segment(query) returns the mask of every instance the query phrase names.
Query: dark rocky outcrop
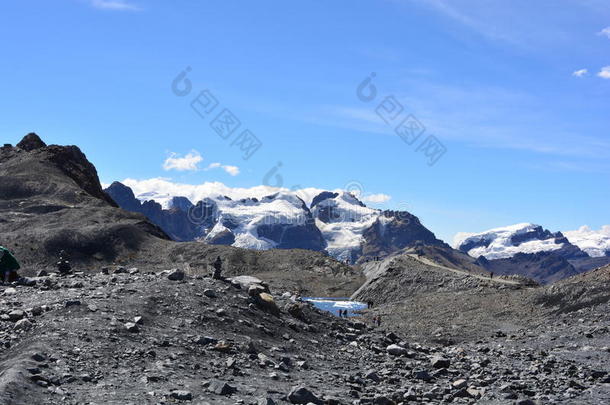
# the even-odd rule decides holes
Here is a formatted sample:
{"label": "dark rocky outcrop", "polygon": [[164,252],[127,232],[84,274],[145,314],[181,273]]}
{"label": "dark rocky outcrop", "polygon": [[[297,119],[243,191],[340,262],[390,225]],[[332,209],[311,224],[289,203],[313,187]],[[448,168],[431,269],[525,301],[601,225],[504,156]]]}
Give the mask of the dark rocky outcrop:
{"label": "dark rocky outcrop", "polygon": [[437,246],[451,249],[447,244],[437,238],[431,231],[424,227],[416,216],[404,211],[384,211],[379,219],[368,229],[363,234],[365,241],[362,247],[362,255],[359,260],[359,262],[365,261],[378,256],[385,257],[408,247],[423,246]]}
{"label": "dark rocky outcrop", "polygon": [[[152,222],[165,231],[173,240],[180,241],[190,241],[194,240],[202,235],[201,228],[198,224],[189,217],[189,207],[185,212],[182,208],[188,207],[184,200],[189,199],[179,200],[180,205],[168,210],[163,209],[161,205],[153,201],[140,202],[135,196],[130,188],[119,182],[113,182],[105,191],[120,207],[126,210],[143,214]],[[191,203],[190,209],[194,209]]]}
{"label": "dark rocky outcrop", "polygon": [[29,152],[33,150],[43,148],[47,146],[36,133],[28,133],[16,146],[19,148]]}
{"label": "dark rocky outcrop", "polygon": [[547,284],[576,275],[579,273],[570,262],[561,255],[551,251],[552,252],[524,253],[519,253],[510,258],[488,260],[484,263],[484,267],[489,271],[499,275],[511,275],[515,274],[530,278],[542,284]]}
{"label": "dark rocky outcrop", "polygon": [[146,221],[145,217],[118,209],[112,199],[102,190],[95,168],[77,146],[46,145],[35,134],[29,134],[18,144],[22,147],[1,148],[0,153],[0,216],[2,224],[2,244],[14,250],[27,271],[32,265],[45,267],[51,265],[60,249],[67,250],[73,262],[94,262],[114,260],[122,255],[138,250],[147,239],[168,239],[162,230]]}

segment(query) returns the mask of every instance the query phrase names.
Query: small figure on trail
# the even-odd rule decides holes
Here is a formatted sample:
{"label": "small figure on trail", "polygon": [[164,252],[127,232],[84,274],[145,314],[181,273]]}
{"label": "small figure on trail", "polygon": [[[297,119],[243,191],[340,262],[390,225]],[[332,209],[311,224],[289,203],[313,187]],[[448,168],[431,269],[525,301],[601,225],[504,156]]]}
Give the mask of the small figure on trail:
{"label": "small figure on trail", "polygon": [[221,276],[222,270],[222,260],[219,255],[212,265],[213,269],[212,278],[216,280],[221,280],[222,278],[222,274]]}
{"label": "small figure on trail", "polygon": [[378,315],[376,318],[376,326],[379,327],[380,327],[381,323],[381,317]]}
{"label": "small figure on trail", "polygon": [[1,281],[6,282],[12,282],[17,280],[17,272],[20,268],[19,263],[9,250],[1,246],[0,247],[0,276],[2,277]]}
{"label": "small figure on trail", "polygon": [[490,279],[493,279],[494,274],[492,271],[490,274]]}
{"label": "small figure on trail", "polygon": [[56,264],[57,269],[60,274],[69,274],[71,271],[71,266],[66,253],[63,249],[59,253],[59,259],[57,263]]}

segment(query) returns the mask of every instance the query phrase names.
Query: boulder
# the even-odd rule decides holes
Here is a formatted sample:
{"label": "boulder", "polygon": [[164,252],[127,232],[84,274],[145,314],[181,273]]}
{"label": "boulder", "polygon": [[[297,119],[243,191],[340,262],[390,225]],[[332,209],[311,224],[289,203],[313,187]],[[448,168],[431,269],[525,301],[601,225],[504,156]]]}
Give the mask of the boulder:
{"label": "boulder", "polygon": [[435,356],[431,359],[431,363],[432,367],[439,369],[442,368],[448,368],[450,365],[450,360],[444,357],[440,356]]}
{"label": "boulder", "polygon": [[279,308],[275,302],[273,297],[269,294],[264,292],[259,294],[255,298],[255,303],[261,308],[274,315],[279,316],[280,312]]}
{"label": "boulder", "polygon": [[226,382],[219,380],[214,380],[209,383],[207,390],[218,395],[226,395],[224,396],[230,395],[236,392],[237,390],[236,388],[230,385]]}
{"label": "boulder", "polygon": [[167,278],[172,281],[180,281],[184,280],[185,276],[185,275],[184,271],[177,269],[171,269],[167,274]]}
{"label": "boulder", "polygon": [[312,403],[316,405],[322,405],[323,401],[321,400],[307,388],[303,386],[298,386],[293,388],[290,392],[287,397],[290,403],[295,404],[307,404]]}
{"label": "boulder", "polygon": [[396,344],[392,344],[388,346],[387,345],[386,352],[389,354],[395,356],[400,356],[407,355],[408,351],[408,350],[403,347]]}
{"label": "boulder", "polygon": [[193,396],[191,392],[184,390],[176,390],[171,392],[170,396],[174,399],[182,401],[188,401],[192,400]]}

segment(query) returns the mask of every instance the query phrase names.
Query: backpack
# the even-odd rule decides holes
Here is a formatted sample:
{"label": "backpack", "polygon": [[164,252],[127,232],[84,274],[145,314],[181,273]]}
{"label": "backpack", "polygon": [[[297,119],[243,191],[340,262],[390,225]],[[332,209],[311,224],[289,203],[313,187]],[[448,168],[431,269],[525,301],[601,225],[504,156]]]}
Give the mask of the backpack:
{"label": "backpack", "polygon": [[20,265],[16,259],[9,250],[1,246],[0,247],[0,272],[12,271],[20,269]]}

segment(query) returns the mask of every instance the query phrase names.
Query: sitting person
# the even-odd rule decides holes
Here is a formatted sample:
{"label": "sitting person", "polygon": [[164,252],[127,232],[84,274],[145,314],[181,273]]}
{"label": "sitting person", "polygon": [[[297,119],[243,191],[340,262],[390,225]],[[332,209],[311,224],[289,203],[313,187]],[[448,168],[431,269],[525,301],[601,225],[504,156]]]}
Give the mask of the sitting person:
{"label": "sitting person", "polygon": [[15,281],[18,279],[17,272],[20,268],[19,264],[15,257],[12,255],[10,251],[2,246],[0,246],[0,271],[1,281],[6,282],[6,283]]}

